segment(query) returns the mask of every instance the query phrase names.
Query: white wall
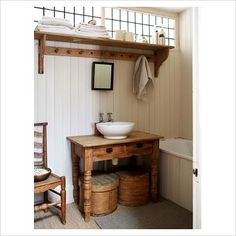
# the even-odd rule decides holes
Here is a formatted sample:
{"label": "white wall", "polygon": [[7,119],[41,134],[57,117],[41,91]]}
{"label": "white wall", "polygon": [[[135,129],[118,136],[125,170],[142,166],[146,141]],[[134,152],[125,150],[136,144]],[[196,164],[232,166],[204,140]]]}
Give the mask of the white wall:
{"label": "white wall", "polygon": [[179,14],[179,42],[181,57],[181,62],[182,64],[181,69],[182,73],[181,84],[182,89],[181,98],[181,127],[180,136],[188,139],[192,139],[192,119],[193,121],[192,114],[192,58],[192,8],[184,11]]}
{"label": "white wall", "polygon": [[[88,58],[45,56],[45,74],[41,75],[37,74],[37,40],[35,43],[35,122],[48,121],[48,164],[53,171],[60,175],[66,175],[67,189],[67,198],[68,202],[73,201],[72,196],[72,180],[71,171],[70,148],[69,142],[66,139],[67,136],[75,135],[92,134],[94,122],[98,122],[98,112],[113,112],[115,120],[132,121],[136,124],[136,129],[162,135],[166,137],[173,137],[182,136],[186,138],[191,138],[191,115],[190,102],[185,99],[190,99],[191,93],[189,71],[186,76],[182,69],[182,65],[181,61],[185,58],[184,51],[176,50],[171,50],[169,57],[163,64],[160,69],[158,78],[155,78],[154,87],[149,90],[148,102],[144,102],[138,101],[132,93],[132,78],[134,62],[126,61],[114,60],[114,90],[109,92],[95,91],[91,91],[91,68],[92,62],[99,60],[92,58]],[[50,42],[49,45],[68,47],[77,47],[92,48],[91,46],[65,43],[56,43]],[[96,49],[99,46],[92,46]],[[153,64],[150,65],[153,71]],[[183,23],[185,18],[181,18]],[[188,36],[186,42],[190,40]],[[182,50],[184,46],[180,44]],[[190,88],[190,92],[185,90]],[[189,62],[188,66],[192,66]]]}

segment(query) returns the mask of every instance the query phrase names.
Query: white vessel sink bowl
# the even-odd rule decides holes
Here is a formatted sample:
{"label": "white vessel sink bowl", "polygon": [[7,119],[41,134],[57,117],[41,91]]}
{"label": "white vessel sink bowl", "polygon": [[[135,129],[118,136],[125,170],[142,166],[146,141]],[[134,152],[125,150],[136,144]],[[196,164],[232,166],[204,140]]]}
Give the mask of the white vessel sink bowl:
{"label": "white vessel sink bowl", "polygon": [[104,135],[104,138],[111,139],[123,139],[127,138],[127,136],[133,129],[135,124],[132,122],[103,122],[101,123],[97,123],[96,126],[99,132]]}

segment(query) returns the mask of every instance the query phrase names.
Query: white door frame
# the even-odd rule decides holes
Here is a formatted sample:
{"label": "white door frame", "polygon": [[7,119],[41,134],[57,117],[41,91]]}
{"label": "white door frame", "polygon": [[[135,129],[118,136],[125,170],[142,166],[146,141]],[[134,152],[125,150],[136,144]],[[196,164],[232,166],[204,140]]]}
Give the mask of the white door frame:
{"label": "white door frame", "polygon": [[199,77],[198,44],[199,43],[198,36],[199,38],[198,23],[199,20],[198,15],[198,7],[193,7],[192,10],[192,29],[193,38],[192,36],[193,42],[192,41],[193,49],[193,94],[193,149],[193,168],[195,175],[193,172],[193,229],[201,229],[201,192],[200,169],[199,142]]}

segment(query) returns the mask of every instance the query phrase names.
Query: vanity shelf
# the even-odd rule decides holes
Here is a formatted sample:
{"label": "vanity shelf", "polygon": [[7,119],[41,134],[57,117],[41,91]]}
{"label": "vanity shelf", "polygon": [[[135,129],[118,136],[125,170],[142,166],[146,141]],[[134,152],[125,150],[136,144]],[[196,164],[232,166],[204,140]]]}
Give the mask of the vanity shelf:
{"label": "vanity shelf", "polygon": [[[38,73],[43,75],[44,71],[44,55],[50,55],[80,57],[89,57],[105,59],[126,60],[131,60],[135,61],[139,55],[145,55],[149,61],[154,63],[155,69],[154,67],[155,77],[157,77],[160,65],[168,58],[169,53],[169,49],[173,49],[173,46],[168,46],[152,44],[132,42],[118,40],[97,38],[80,37],[72,35],[67,35],[63,34],[35,31],[34,34],[34,39],[39,40],[38,61]],[[46,41],[52,41],[63,42],[84,44],[104,46],[110,46],[118,48],[149,50],[153,51],[153,54],[133,53],[129,52],[125,52],[102,50],[94,50],[74,48],[70,48],[56,47],[46,46]]]}

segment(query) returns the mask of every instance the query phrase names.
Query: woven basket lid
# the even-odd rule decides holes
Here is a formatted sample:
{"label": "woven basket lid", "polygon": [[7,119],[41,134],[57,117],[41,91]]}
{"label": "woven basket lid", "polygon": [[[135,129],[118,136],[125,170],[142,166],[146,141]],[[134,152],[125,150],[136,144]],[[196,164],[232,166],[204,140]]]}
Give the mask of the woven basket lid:
{"label": "woven basket lid", "polygon": [[148,176],[149,174],[150,173],[146,170],[142,170],[138,169],[139,170],[133,170],[121,171],[117,172],[117,174],[120,178],[121,179],[135,179],[144,178]]}
{"label": "woven basket lid", "polygon": [[[119,178],[117,174],[113,173],[108,173],[110,174],[98,174],[92,175],[92,190],[93,192],[97,192],[108,191],[117,188],[119,184]],[[83,180],[83,179],[84,178],[80,179]]]}

